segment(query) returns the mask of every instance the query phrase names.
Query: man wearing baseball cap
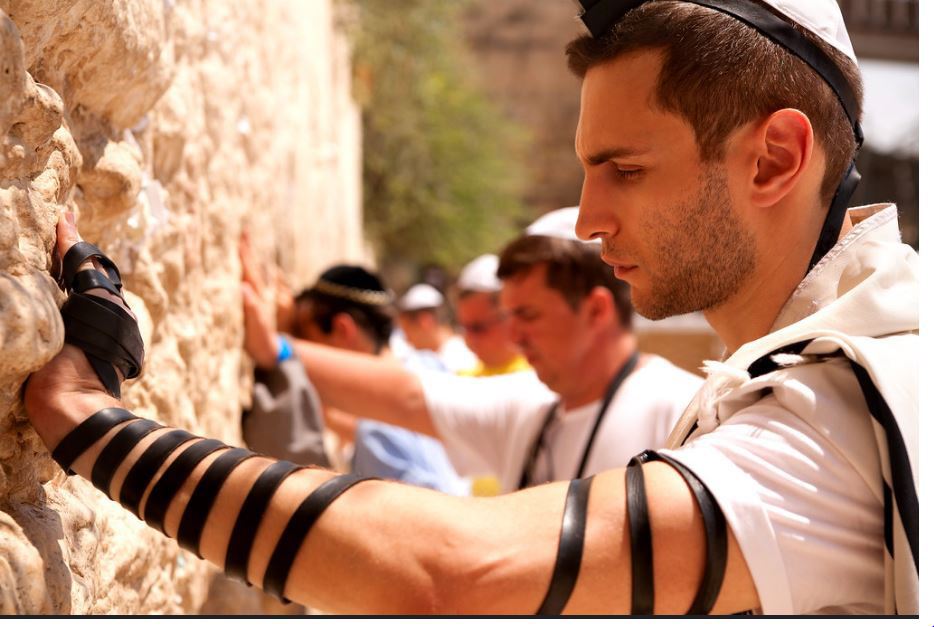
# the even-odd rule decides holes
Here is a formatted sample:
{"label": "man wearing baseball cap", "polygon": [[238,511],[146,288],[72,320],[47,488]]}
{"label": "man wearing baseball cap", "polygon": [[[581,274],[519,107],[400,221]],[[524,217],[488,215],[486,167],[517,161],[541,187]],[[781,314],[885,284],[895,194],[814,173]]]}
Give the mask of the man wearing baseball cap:
{"label": "man wearing baseball cap", "polygon": [[[584,3],[583,21],[591,32],[569,45],[570,66],[584,78],[576,147],[585,170],[578,235],[602,240],[604,258],[631,287],[634,307],[649,318],[702,309],[728,348],[725,362],[709,366],[709,378],[663,449],[643,453],[622,468],[565,483],[555,482],[493,499],[461,499],[306,469],[288,489],[260,488],[254,471],[230,478],[215,508],[235,517],[247,491],[262,492],[267,526],[251,546],[252,580],[274,593],[332,611],[371,612],[637,613],[918,613],[917,254],[899,242],[894,206],[845,207],[857,178],[851,165],[859,140],[859,77],[838,7],[833,0],[742,0],[668,1],[596,0]],[[95,372],[68,349],[30,383],[25,401],[36,428],[63,464],[87,476],[133,464],[146,446],[123,457],[89,449],[115,401],[88,388]],[[225,550],[245,535],[218,527],[199,545],[207,558],[223,565]],[[195,469],[188,481],[216,481],[216,474]],[[62,253],[77,237],[63,226],[59,244]],[[70,374],[78,367],[84,391],[76,394]],[[187,491],[174,496],[180,509]]]}
{"label": "man wearing baseball cap", "polygon": [[448,323],[449,314],[446,310],[444,296],[440,290],[431,284],[419,283],[410,287],[396,303],[399,314],[398,323],[408,344],[421,356],[427,355],[430,359],[439,361],[445,370],[453,373],[477,367],[478,358],[467,346],[463,338],[454,332]]}
{"label": "man wearing baseball cap", "polygon": [[458,373],[463,375],[481,377],[502,375],[531,369],[518,347],[511,339],[507,315],[501,305],[502,281],[496,276],[500,260],[496,254],[488,253],[475,258],[462,269],[456,284],[456,313],[457,321],[464,334],[464,340],[470,350],[477,356],[479,362],[474,368]]}

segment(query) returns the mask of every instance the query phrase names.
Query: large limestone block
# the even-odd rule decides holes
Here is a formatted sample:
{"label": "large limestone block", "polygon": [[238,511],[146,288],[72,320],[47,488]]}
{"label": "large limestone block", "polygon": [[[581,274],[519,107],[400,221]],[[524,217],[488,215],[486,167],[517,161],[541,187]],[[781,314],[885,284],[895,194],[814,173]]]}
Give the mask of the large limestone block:
{"label": "large limestone block", "polygon": [[[162,537],[78,477],[67,477],[56,467],[23,414],[19,391],[26,377],[55,355],[64,340],[58,308],[64,297],[50,276],[56,221],[63,210],[75,210],[83,236],[95,242],[121,266],[128,299],[140,318],[147,354],[143,376],[124,386],[124,401],[135,413],[233,443],[240,442],[239,418],[248,380],[243,357],[237,243],[247,229],[259,254],[280,265],[295,288],[308,283],[328,263],[363,260],[365,254],[360,215],[359,112],[350,97],[349,46],[338,29],[330,0],[233,3],[223,0],[184,3],[167,0],[0,0],[0,613],[194,613],[206,603],[216,570]],[[240,585],[238,603],[224,585],[224,611],[248,611],[271,606]]]}

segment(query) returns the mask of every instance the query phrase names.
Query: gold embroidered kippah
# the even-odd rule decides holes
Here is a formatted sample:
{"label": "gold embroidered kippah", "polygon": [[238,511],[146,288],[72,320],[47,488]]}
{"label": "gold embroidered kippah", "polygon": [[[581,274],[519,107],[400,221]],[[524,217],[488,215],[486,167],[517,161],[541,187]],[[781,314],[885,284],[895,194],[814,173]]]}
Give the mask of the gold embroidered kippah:
{"label": "gold embroidered kippah", "polygon": [[392,301],[392,294],[388,292],[352,287],[335,283],[322,278],[318,280],[312,288],[313,291],[367,305],[376,306],[389,305]]}

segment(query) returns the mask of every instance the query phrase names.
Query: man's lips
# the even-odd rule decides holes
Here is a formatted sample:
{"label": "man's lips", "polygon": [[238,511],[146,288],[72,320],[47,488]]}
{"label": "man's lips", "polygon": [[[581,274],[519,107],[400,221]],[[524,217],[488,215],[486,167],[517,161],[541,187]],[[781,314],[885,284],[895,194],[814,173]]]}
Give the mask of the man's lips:
{"label": "man's lips", "polygon": [[637,268],[638,264],[635,264],[601,256],[602,260],[608,265],[612,267],[614,271],[629,272]]}

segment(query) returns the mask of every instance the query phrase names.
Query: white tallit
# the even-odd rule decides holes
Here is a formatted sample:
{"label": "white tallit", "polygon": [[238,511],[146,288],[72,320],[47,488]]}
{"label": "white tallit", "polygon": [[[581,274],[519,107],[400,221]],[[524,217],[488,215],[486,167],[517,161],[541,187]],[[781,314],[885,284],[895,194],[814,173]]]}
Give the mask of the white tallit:
{"label": "white tallit", "polygon": [[[873,417],[862,415],[853,418],[872,420],[885,489],[893,492],[887,527],[892,528],[891,545],[885,556],[885,610],[891,613],[918,614],[918,565],[913,550],[917,552],[918,434],[919,297],[917,253],[900,241],[895,205],[873,205],[849,210],[855,227],[811,270],[782,309],[770,334],[744,345],[723,362],[708,362],[708,379],[670,435],[666,447],[677,448],[690,438],[709,432],[718,426],[716,404],[727,395],[741,396],[744,388],[760,388],[771,373],[753,377],[747,372],[752,364],[772,361],[785,379],[797,363],[814,363],[819,355],[840,352],[865,370],[869,388],[875,387],[894,417],[887,436],[879,403],[867,402]],[[790,345],[797,345],[797,350],[778,351]],[[905,442],[901,452],[895,440]],[[861,381],[865,397],[867,389]]]}

